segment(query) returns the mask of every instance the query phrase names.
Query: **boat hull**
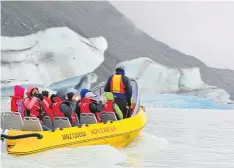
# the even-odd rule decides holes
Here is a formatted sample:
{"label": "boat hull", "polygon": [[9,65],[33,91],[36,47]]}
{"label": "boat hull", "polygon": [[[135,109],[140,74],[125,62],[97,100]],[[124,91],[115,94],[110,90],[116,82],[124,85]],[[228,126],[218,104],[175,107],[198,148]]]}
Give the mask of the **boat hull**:
{"label": "boat hull", "polygon": [[86,125],[82,125],[82,127],[73,127],[61,129],[56,129],[54,132],[48,131],[33,132],[29,131],[9,130],[8,135],[12,136],[33,133],[40,133],[43,137],[42,139],[38,139],[35,137],[23,139],[13,140],[7,140],[7,150],[10,155],[19,156],[34,154],[40,152],[57,148],[72,147],[82,146],[99,145],[110,145],[117,148],[120,147],[124,147],[137,137],[146,124],[147,122],[147,117],[145,113],[141,107],[140,111],[134,116],[130,118],[122,120],[112,122],[95,124]]}

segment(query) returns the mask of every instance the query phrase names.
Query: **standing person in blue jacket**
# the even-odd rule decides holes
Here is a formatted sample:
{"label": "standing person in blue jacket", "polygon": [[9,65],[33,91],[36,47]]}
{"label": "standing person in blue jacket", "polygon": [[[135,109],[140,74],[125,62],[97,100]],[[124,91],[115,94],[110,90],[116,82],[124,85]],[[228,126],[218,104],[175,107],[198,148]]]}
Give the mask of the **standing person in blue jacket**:
{"label": "standing person in blue jacket", "polygon": [[115,98],[115,101],[118,106],[123,113],[124,118],[126,118],[130,117],[130,113],[128,112],[127,107],[128,106],[130,110],[131,105],[132,89],[132,87],[129,79],[126,75],[125,77],[125,71],[124,67],[118,67],[114,70],[116,71],[115,74],[110,76],[104,89],[105,92],[112,92]]}

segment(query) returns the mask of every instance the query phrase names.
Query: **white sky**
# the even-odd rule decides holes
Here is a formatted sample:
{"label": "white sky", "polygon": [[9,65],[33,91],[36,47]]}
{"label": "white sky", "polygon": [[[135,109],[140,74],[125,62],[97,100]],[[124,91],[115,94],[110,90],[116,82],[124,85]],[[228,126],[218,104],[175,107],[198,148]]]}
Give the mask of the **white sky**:
{"label": "white sky", "polygon": [[114,1],[116,2],[111,2],[118,10],[122,12],[136,24],[136,26],[158,40],[165,43],[173,48],[177,49],[186,54],[192,55],[198,58],[211,67],[234,69],[234,1],[230,2],[210,2],[206,1],[186,2],[166,2],[154,1],[148,2],[138,1]]}

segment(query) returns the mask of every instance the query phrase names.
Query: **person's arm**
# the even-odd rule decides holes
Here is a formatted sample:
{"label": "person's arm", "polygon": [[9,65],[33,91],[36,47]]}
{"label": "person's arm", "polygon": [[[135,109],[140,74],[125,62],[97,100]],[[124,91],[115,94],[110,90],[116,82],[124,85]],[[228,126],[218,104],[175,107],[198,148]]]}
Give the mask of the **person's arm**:
{"label": "person's arm", "polygon": [[97,103],[93,103],[95,102],[90,103],[89,108],[91,112],[95,114],[97,112],[101,112],[102,110],[102,102],[100,101]]}
{"label": "person's arm", "polygon": [[72,107],[67,105],[68,104],[62,103],[60,106],[60,110],[64,113],[65,117],[67,117],[69,120],[72,125],[72,117],[71,119],[72,111]]}
{"label": "person's arm", "polygon": [[49,105],[47,101],[46,101],[41,93],[39,93],[34,96],[37,97],[40,101],[42,106],[45,110],[50,107],[49,106]]}
{"label": "person's arm", "polygon": [[131,104],[132,91],[132,87],[129,79],[127,76],[123,76],[123,83],[125,87],[125,92],[127,96],[127,100],[129,107]]}
{"label": "person's arm", "polygon": [[117,114],[119,119],[123,119],[123,113],[122,112],[116,103],[113,103],[113,108],[116,114]]}
{"label": "person's arm", "polygon": [[49,103],[44,99],[43,98],[42,104],[44,107],[45,108],[49,108]]}
{"label": "person's arm", "polygon": [[35,104],[38,98],[36,97],[32,97],[32,99],[28,98],[24,99],[24,104],[27,110],[31,110],[32,108]]}
{"label": "person's arm", "polygon": [[105,86],[104,89],[105,92],[110,92],[110,84],[112,77],[113,76],[109,77]]}
{"label": "person's arm", "polygon": [[80,109],[79,105],[80,101],[78,101],[76,105],[75,112],[76,113],[79,120],[80,120]]}

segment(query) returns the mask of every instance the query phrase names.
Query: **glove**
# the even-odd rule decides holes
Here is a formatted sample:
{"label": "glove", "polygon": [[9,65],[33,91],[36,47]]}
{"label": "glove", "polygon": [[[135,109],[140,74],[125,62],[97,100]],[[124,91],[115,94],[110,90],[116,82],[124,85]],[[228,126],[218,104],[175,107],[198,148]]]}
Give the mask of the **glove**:
{"label": "glove", "polygon": [[39,93],[40,94],[36,94],[35,97],[39,98],[42,102],[44,98],[43,95]]}

